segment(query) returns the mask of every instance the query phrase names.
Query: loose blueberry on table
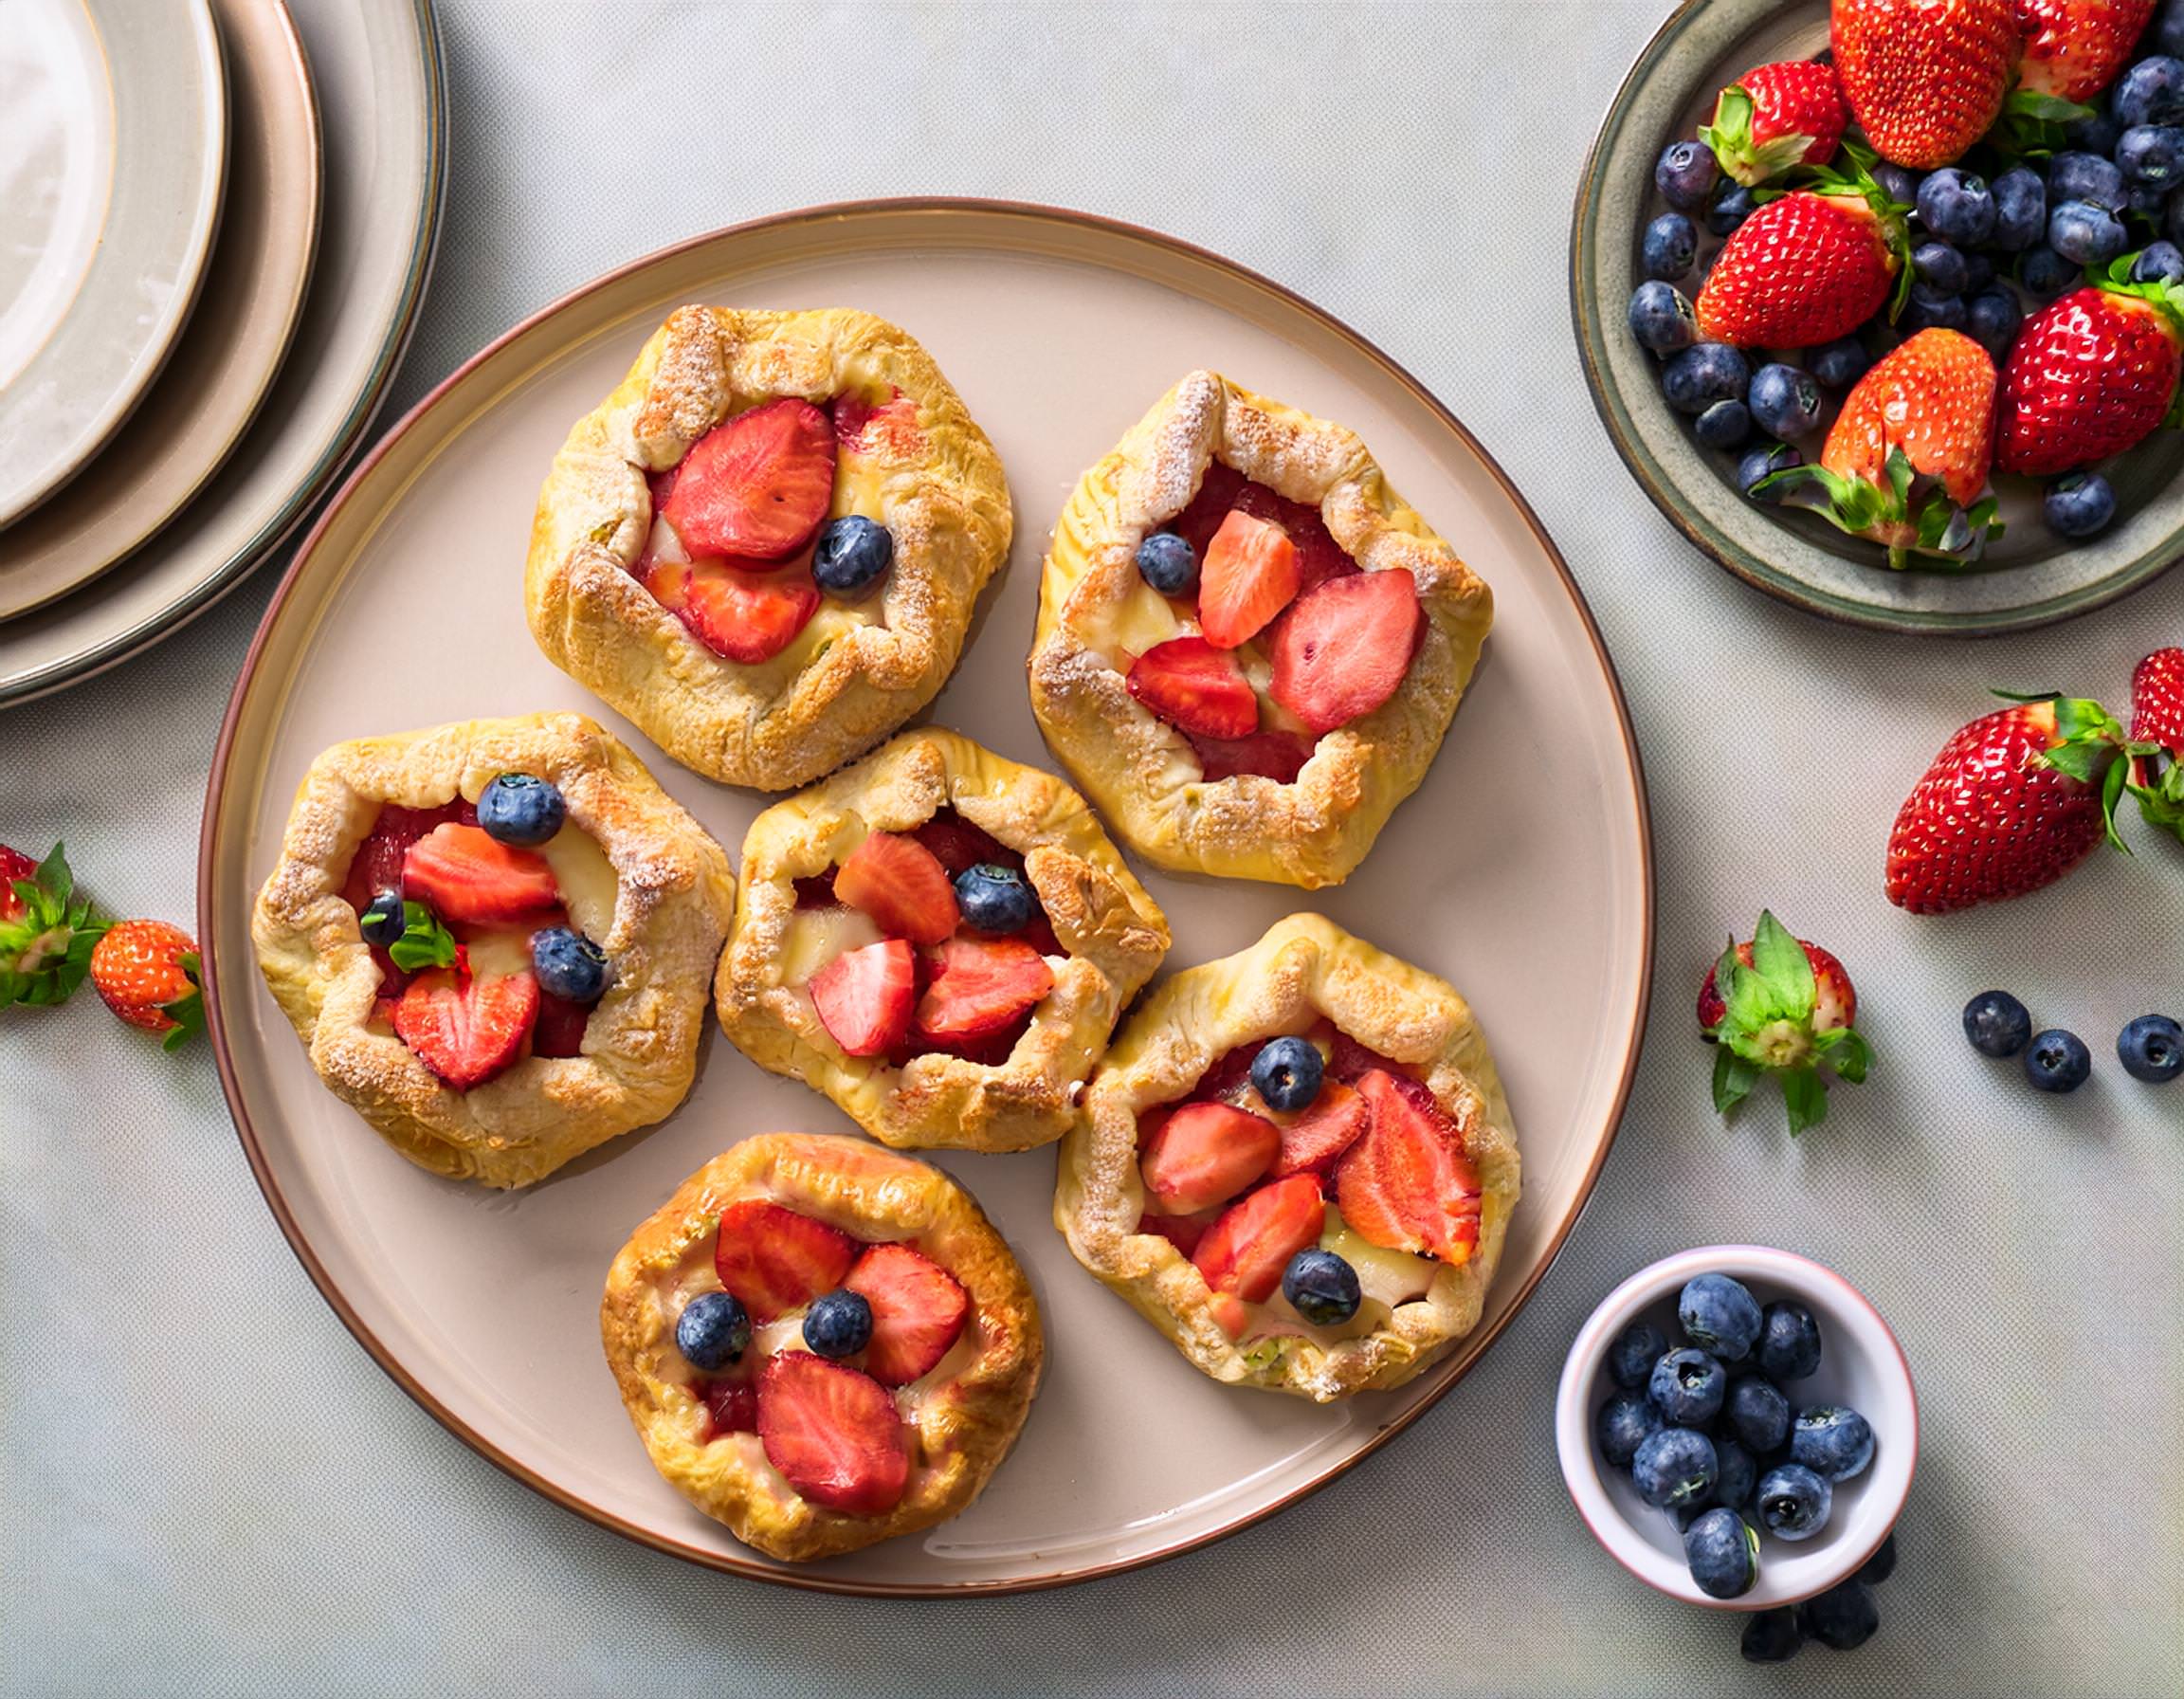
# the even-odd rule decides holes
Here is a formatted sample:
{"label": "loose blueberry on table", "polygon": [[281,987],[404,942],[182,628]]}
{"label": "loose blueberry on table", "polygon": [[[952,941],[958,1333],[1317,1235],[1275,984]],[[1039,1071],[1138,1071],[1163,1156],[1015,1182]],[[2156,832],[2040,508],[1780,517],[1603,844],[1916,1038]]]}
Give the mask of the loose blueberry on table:
{"label": "loose blueberry on table", "polygon": [[1396,1307],[1426,1295],[1440,1267],[1465,1265],[1478,1242],[1483,1193],[1459,1129],[1422,1083],[1399,1064],[1367,1050],[1322,1020],[1310,1031],[1246,1044],[1217,1059],[1185,1100],[1148,1108],[1139,1114],[1139,1176],[1145,1201],[1138,1231],[1167,1237],[1205,1278],[1218,1324],[1240,1345],[1324,1327],[1354,1336],[1383,1325]]}
{"label": "loose blueberry on table", "polygon": [[611,983],[612,966],[603,949],[572,924],[564,879],[579,880],[610,917],[614,877],[596,843],[567,820],[566,801],[555,784],[536,775],[514,773],[494,776],[476,798],[422,810],[386,803],[352,857],[343,892],[381,977],[374,1014],[448,1087],[464,1091],[495,1078],[527,1054],[551,1058],[578,1056],[591,1011]]}
{"label": "loose blueberry on table", "polygon": [[2054,1094],[2068,1094],[2083,1085],[2091,1073],[2091,1053],[2082,1039],[2066,1029],[2052,1029],[2034,1034],[2024,1052],[2023,1063],[2027,1078],[2036,1089]]}
{"label": "loose blueberry on table", "polygon": [[1189,505],[1141,540],[1134,556],[1141,586],[1126,600],[1116,628],[1117,664],[1131,696],[1190,742],[1209,781],[1253,775],[1290,784],[1310,758],[1320,738],[1375,712],[1401,687],[1428,626],[1413,576],[1405,569],[1363,572],[1329,533],[1318,510],[1290,501],[1217,461],[1209,465]]}
{"label": "loose blueberry on table", "polygon": [[971,1322],[969,1298],[952,1275],[906,1244],[864,1242],[829,1224],[766,1199],[740,1199],[721,1209],[710,1267],[684,1275],[675,1333],[678,1349],[694,1373],[691,1394],[706,1409],[703,1441],[739,1443],[737,1435],[754,1434],[766,1457],[802,1496],[829,1509],[859,1516],[885,1516],[906,1492],[912,1462],[902,1435],[902,1392],[940,1368]]}
{"label": "loose blueberry on table", "polygon": [[2146,1083],[2168,1083],[2184,1073],[2184,1026],[2167,1015],[2150,1014],[2133,1019],[2120,1031],[2118,1040],[2119,1060],[2131,1077]]}

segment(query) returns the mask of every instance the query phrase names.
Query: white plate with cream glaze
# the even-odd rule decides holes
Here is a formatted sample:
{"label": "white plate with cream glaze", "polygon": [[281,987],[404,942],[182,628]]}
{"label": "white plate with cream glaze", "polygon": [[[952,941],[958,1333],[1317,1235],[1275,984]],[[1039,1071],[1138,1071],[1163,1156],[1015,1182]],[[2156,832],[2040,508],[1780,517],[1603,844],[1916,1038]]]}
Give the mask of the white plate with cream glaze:
{"label": "white plate with cream glaze", "polygon": [[227,162],[227,97],[220,41],[207,0],[8,0],[0,19],[0,526],[28,511],[77,473],[131,411],[157,374],[190,316],[219,222]]}
{"label": "white plate with cream glaze", "polygon": [[[697,239],[610,275],[519,326],[462,368],[373,451],[299,553],[246,660],[214,760],[201,847],[200,923],[216,1049],[233,1116],[269,1204],[329,1303],[388,1372],[455,1434],[520,1480],[601,1525],[687,1560],[792,1584],[900,1596],[1006,1591],[1061,1584],[1174,1556],[1258,1520],[1327,1482],[1398,1433],[1475,1363],[1541,1277],[1598,1176],[1635,1068],[1647,997],[1653,904],[1644,787],[1616,681],[1578,594],[1538,521],[1484,452],[1418,384],[1352,332],[1266,281],[1174,240],[1075,213],[983,202],[904,202],[813,209]],[[1142,873],[1174,926],[1171,970],[1242,948],[1280,916],[1308,906],[1450,978],[1469,997],[1499,1057],[1524,1157],[1524,1189],[1482,1325],[1456,1355],[1405,1389],[1332,1407],[1213,1383],[1074,1261],[1050,1222],[1055,1152],[949,1155],[942,1163],[978,1197],[1026,1265],[1045,1312],[1049,1370],[1021,1442],[971,1511],[934,1530],[811,1567],[782,1566],[739,1545],[655,1473],[622,1408],[597,1336],[600,1286],[624,1238],[707,1159],[762,1129],[851,1130],[825,1098],[759,1070],[713,1032],[692,1097],[676,1115],[514,1197],[440,1181],[408,1164],[321,1087],[257,974],[246,925],[300,776],[319,749],[341,739],[482,715],[582,708],[622,735],[733,854],[764,799],[690,776],[541,657],[524,627],[522,562],[540,480],[571,424],[610,391],[666,312],[684,301],[744,306],[859,305],[900,322],[930,349],[1002,453],[1017,511],[1016,544],[956,675],[928,716],[1016,758],[1052,768],[1030,718],[1024,673],[1046,533],[1074,483],[1181,373],[1200,365],[1358,429],[1402,492],[1494,587],[1499,614],[1483,667],[1429,776],[1347,886],[1320,893]],[[364,640],[391,605],[411,608],[401,645]]]}
{"label": "white plate with cream glaze", "polygon": [[230,87],[230,164],[220,230],[188,332],[140,405],[101,451],[98,467],[0,532],[0,620],[42,605],[98,576],[153,538],[221,466],[246,430],[272,387],[300,317],[317,247],[321,190],[320,130],[308,65],[294,23],[282,0],[213,0]]}
{"label": "white plate with cream glaze", "polygon": [[0,709],[85,678],[175,632],[231,590],[297,527],[331,484],[376,411],[406,347],[428,280],[443,201],[446,125],[437,31],[428,0],[287,0],[308,61],[321,125],[324,180],[317,260],[285,359],[247,430],[211,479],[136,552],[86,585],[0,624]]}

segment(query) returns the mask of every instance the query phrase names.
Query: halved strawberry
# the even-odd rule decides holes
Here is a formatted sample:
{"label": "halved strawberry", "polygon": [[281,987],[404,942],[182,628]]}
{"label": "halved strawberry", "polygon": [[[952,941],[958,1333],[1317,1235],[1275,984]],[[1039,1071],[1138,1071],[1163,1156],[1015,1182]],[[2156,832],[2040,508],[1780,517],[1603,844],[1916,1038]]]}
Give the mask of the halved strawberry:
{"label": "halved strawberry", "polygon": [[1219,1102],[1188,1103],[1161,1116],[1148,1131],[1141,1126],[1140,1171],[1150,1206],[1166,1215],[1186,1215],[1227,1202],[1265,1175],[1282,1142],[1282,1131],[1262,1116]]}
{"label": "halved strawberry", "polygon": [[692,447],[661,510],[691,556],[781,559],[794,554],[810,540],[827,517],[834,485],[836,438],[828,417],[808,402],[786,396],[752,409],[716,427]]}
{"label": "halved strawberry", "polygon": [[885,1386],[905,1386],[930,1372],[956,1343],[968,1318],[969,1301],[961,1286],[949,1273],[907,1246],[890,1243],[872,1246],[863,1253],[845,1284],[866,1299],[874,1324],[864,1357],[866,1371]]}
{"label": "halved strawberry", "polygon": [[1466,1262],[1478,1238],[1481,1204],[1478,1177],[1463,1148],[1461,1135],[1420,1082],[1376,1069],[1364,1074],[1357,1087],[1371,1110],[1371,1125],[1342,1160],[1337,1174],[1337,1196],[1345,1222],[1369,1242],[1386,1249],[1429,1253],[1448,1264]]}
{"label": "halved strawberry", "polygon": [[954,934],[960,920],[954,888],[945,869],[930,850],[912,837],[872,831],[835,871],[834,888],[837,899],[864,913],[891,937],[927,945],[939,942]]}
{"label": "halved strawberry", "polygon": [[1239,509],[1256,519],[1277,524],[1288,535],[1297,551],[1300,591],[1307,590],[1327,578],[1360,570],[1329,533],[1317,508],[1289,501],[1271,488],[1249,480],[1221,462],[1210,463],[1192,502],[1167,526],[1189,540],[1201,559],[1229,511]]}
{"label": "halved strawberry", "polygon": [[1295,1121],[1281,1128],[1280,1151],[1270,1172],[1275,1178],[1301,1172],[1330,1173],[1335,1163],[1368,1127],[1370,1109],[1361,1094],[1337,1080],[1326,1080],[1314,1103]]}
{"label": "halved strawberry", "polygon": [[719,560],[675,562],[663,560],[652,567],[645,582],[657,600],[676,614],[698,640],[716,654],[741,665],[757,665],[784,651],[807,626],[820,605],[821,594],[805,562],[760,574],[737,570]]}
{"label": "halved strawberry", "polygon": [[532,1033],[532,1053],[536,1056],[550,1058],[566,1058],[580,1055],[582,1041],[591,1012],[590,1006],[566,1000],[541,991],[538,1009]]}
{"label": "halved strawberry", "polygon": [[709,1441],[735,1433],[756,1433],[758,1410],[756,1384],[749,1379],[713,1380],[697,1384],[692,1389],[707,1407],[711,1427],[705,1437]]}
{"label": "halved strawberry", "polygon": [[1318,1177],[1301,1173],[1260,1187],[1230,1206],[1211,1224],[1198,1244],[1192,1259],[1215,1294],[1228,1294],[1247,1305],[1262,1302],[1274,1291],[1290,1258],[1318,1241],[1324,1222],[1324,1201]]}
{"label": "halved strawberry", "polygon": [[[382,805],[372,830],[353,854],[342,895],[359,914],[382,892],[401,890],[404,862],[410,847],[438,827],[449,823],[476,825],[475,806],[461,800],[437,809],[414,810],[393,804]],[[382,960],[383,973],[391,964]]]}
{"label": "halved strawberry", "polygon": [[1260,631],[1297,596],[1301,580],[1295,545],[1280,525],[1256,518],[1239,508],[1231,510],[1209,544],[1201,567],[1198,607],[1200,629],[1206,640],[1220,649],[1233,649]]}
{"label": "halved strawberry", "polygon": [[1202,637],[1184,636],[1160,643],[1138,657],[1124,680],[1129,693],[1160,719],[1176,726],[1187,735],[1224,740],[1247,739],[1258,727],[1257,698],[1234,658]]}
{"label": "halved strawberry", "polygon": [[845,952],[828,962],[813,975],[808,984],[821,1024],[846,1054],[863,1057],[884,1055],[905,1040],[917,996],[916,959],[910,943],[901,939],[891,939]]}
{"label": "halved strawberry", "polygon": [[858,1243],[836,1228],[762,1198],[746,1198],[728,1203],[719,1214],[714,1263],[722,1286],[743,1303],[755,1323],[763,1324],[808,1305],[812,1299],[840,1286],[857,1257]]}
{"label": "halved strawberry", "polygon": [[909,1460],[893,1395],[868,1375],[807,1352],[793,1351],[774,1356],[767,1363],[759,1381],[757,1429],[767,1458],[805,1499],[850,1516],[883,1516],[897,1507],[907,1486]]}
{"label": "halved strawberry", "polygon": [[456,1090],[466,1090],[500,1073],[518,1059],[538,1010],[539,989],[530,972],[462,979],[446,970],[433,970],[412,980],[393,1008],[391,1021],[397,1035],[436,1075]]}
{"label": "halved strawberry", "polygon": [[942,943],[931,956],[931,982],[916,1008],[915,1028],[919,1037],[943,1045],[982,1038],[1008,1028],[1046,996],[1055,983],[1052,970],[1041,953],[1021,939],[961,936]]}
{"label": "halved strawberry", "polygon": [[1394,694],[1407,673],[1427,624],[1412,575],[1403,568],[1355,574],[1326,582],[1294,603],[1274,627],[1268,647],[1272,668],[1269,694],[1315,733],[1325,733],[1378,708]]}
{"label": "halved strawberry", "polygon": [[907,460],[923,452],[925,438],[919,426],[918,402],[894,386],[888,398],[876,406],[863,396],[847,392],[835,395],[828,408],[834,431],[844,450],[869,454],[884,450],[895,458]]}
{"label": "halved strawberry", "polygon": [[951,878],[979,864],[1000,865],[1022,870],[1023,857],[952,810],[942,810],[915,829],[911,835],[931,851]]}
{"label": "halved strawberry", "polygon": [[1293,732],[1268,729],[1233,741],[1187,735],[1201,762],[1204,776],[1209,782],[1243,776],[1261,776],[1283,784],[1292,783],[1314,753],[1316,740]]}
{"label": "halved strawberry", "polygon": [[1210,1214],[1183,1216],[1165,1216],[1149,1212],[1141,1215],[1137,1231],[1141,1233],[1154,1234],[1168,1239],[1186,1259],[1191,1257],[1212,1221]]}
{"label": "halved strawberry", "polygon": [[501,925],[537,918],[558,905],[558,887],[551,865],[539,854],[502,844],[477,826],[450,823],[438,826],[410,847],[403,865],[401,886],[404,898],[428,904],[446,924]]}

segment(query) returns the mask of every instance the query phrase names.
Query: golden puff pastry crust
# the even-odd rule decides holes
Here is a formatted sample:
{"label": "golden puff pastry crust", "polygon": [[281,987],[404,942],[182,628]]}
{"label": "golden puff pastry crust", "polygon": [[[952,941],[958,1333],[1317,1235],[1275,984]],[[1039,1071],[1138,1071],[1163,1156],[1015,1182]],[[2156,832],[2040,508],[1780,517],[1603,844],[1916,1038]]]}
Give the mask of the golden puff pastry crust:
{"label": "golden puff pastry crust", "polygon": [[[714,779],[773,791],[798,787],[870,748],[933,699],[957,661],[980,590],[1006,560],[1013,523],[1000,458],[928,353],[904,331],[868,313],[847,310],[751,311],[692,305],[678,308],[644,347],[625,381],[573,429],[545,480],[532,532],[524,589],[529,627],[547,656],[638,725],[677,761]],[[632,575],[653,521],[647,474],[676,466],[698,439],[727,417],[773,398],[798,397],[822,407],[840,394],[883,404],[895,391],[916,403],[916,428],[880,430],[858,455],[841,457],[831,514],[858,511],[884,524],[894,539],[893,564],[881,594],[852,602],[828,596],[794,642],[769,662],[741,666],[714,654]]]}
{"label": "golden puff pastry crust", "polygon": [[[1156,989],[1134,1014],[1086,1087],[1079,1113],[1061,1147],[1054,1219],[1081,1264],[1139,1309],[1198,1368],[1220,1381],[1281,1390],[1322,1401],[1401,1385],[1429,1366],[1476,1327],[1520,1191],[1520,1164],[1510,1116],[1489,1049],[1466,1003],[1447,983],[1369,944],[1316,914],[1283,919],[1248,950],[1179,973]],[[1216,1061],[1242,1044],[1310,1030],[1323,1018],[1350,1039],[1416,1073],[1459,1129],[1482,1188],[1479,1239],[1464,1264],[1433,1264],[1423,1296],[1391,1306],[1370,1302],[1345,1328],[1326,1330],[1289,1321],[1233,1342],[1215,1318],[1208,1281],[1169,1238],[1138,1230],[1147,1203],[1138,1163],[1139,1114],[1186,1096]]]}
{"label": "golden puff pastry crust", "polygon": [[[837,1555],[945,1521],[968,1507],[1010,1451],[1028,1414],[1043,1369],[1044,1339],[1036,1299],[1012,1252],[970,1195],[938,1169],[849,1137],[779,1133],[750,1138],[699,1171],[630,1237],[610,1270],[600,1311],[604,1349],[631,1420],[660,1472],[700,1510],[726,1525],[738,1540],[781,1560],[799,1562]],[[722,1207],[751,1197],[775,1202],[868,1243],[904,1243],[952,1275],[971,1300],[965,1334],[928,1375],[896,1394],[912,1458],[907,1489],[891,1513],[876,1517],[845,1514],[807,1500],[770,1463],[757,1434],[736,1433],[708,1440],[709,1416],[675,1343],[682,1306],[701,1291],[719,1290],[711,1249]]]}
{"label": "golden puff pastry crust", "polygon": [[[719,1020],[737,1048],[771,1071],[797,1078],[829,1097],[876,1139],[895,1147],[1015,1151],[1052,1142],[1068,1126],[1081,1082],[1104,1050],[1118,1017],[1156,968],[1171,942],[1166,917],[1130,870],[1081,796],[1052,775],[1007,759],[951,731],[928,728],[906,733],[861,762],[761,813],[747,833],[737,919],[715,984]],[[1056,981],[1005,1063],[991,1066],[938,1052],[918,1055],[902,1067],[846,1054],[821,1025],[809,992],[786,976],[790,929],[796,919],[795,880],[822,875],[841,863],[870,831],[907,832],[948,808],[1024,857],[1025,872],[1067,959],[1050,961]]]}
{"label": "golden puff pastry crust", "polygon": [[[254,906],[252,934],[266,984],[306,1046],[314,1070],[404,1156],[437,1174],[504,1189],[530,1185],[592,1147],[669,1115],[690,1089],[704,1017],[708,979],[733,909],[734,879],[724,851],[653,779],[630,750],[585,716],[563,713],[478,721],[337,744],[314,760],[299,790],[276,864]],[[531,773],[558,786],[568,812],[561,837],[576,832],[602,852],[612,886],[584,897],[562,885],[573,920],[610,956],[614,976],[585,1027],[580,1056],[525,1057],[502,1073],[464,1092],[447,1087],[375,1014],[381,977],[343,888],[353,856],[373,830],[383,803],[425,810],[477,796],[503,772]],[[589,848],[577,841],[563,858],[558,838],[544,850],[559,870]]]}
{"label": "golden puff pastry crust", "polygon": [[[1057,523],[1046,561],[1029,674],[1033,708],[1048,745],[1129,847],[1162,868],[1316,887],[1340,883],[1361,862],[1394,809],[1425,777],[1475,667],[1493,616],[1491,591],[1392,488],[1365,445],[1351,429],[1250,393],[1212,371],[1190,373],[1080,483]],[[1321,737],[1293,783],[1251,773],[1210,781],[1189,740],[1134,699],[1126,687],[1127,653],[1195,627],[1174,622],[1134,567],[1139,541],[1188,506],[1212,460],[1318,511],[1334,539],[1364,571],[1410,570],[1428,621],[1406,678],[1384,705]],[[1133,607],[1151,606],[1165,628],[1133,639]]]}

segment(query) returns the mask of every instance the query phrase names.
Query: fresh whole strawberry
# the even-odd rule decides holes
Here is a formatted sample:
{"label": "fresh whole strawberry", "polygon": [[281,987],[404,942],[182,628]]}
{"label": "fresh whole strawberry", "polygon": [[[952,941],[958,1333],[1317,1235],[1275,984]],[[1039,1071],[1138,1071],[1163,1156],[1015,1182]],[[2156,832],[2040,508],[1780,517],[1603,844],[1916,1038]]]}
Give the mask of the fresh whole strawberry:
{"label": "fresh whole strawberry", "polygon": [[2180,369],[2184,369],[2184,291],[2159,280],[2131,283],[2127,256],[2115,262],[2102,281],[2063,296],[2027,320],[2011,351],[2002,377],[1995,437],[1994,464],[2004,471],[2046,477],[2129,449],[2175,414]]}
{"label": "fresh whole strawberry", "polygon": [[1864,1080],[1870,1062],[1869,1047],[1854,1028],[1857,996],[1840,961],[1824,948],[1793,938],[1768,910],[1762,912],[1753,941],[1732,944],[1707,974],[1699,996],[1698,1014],[1703,1037],[1719,1044],[1712,1088],[1717,1111],[1726,1114],[1770,1073],[1781,1079],[1793,1136],[1824,1120],[1828,1111],[1823,1062],[1841,1078],[1856,1084]]}
{"label": "fresh whole strawberry", "polygon": [[1833,156],[1849,119],[1833,66],[1808,61],[1789,61],[1756,67],[1720,94],[1711,122],[1699,132],[1726,174],[1747,186],[1757,186],[1799,165],[1825,166]]}
{"label": "fresh whole strawberry", "polygon": [[1814,172],[1815,188],[1796,190],[1766,203],[1747,217],[1721,248],[1695,304],[1701,338],[1739,347],[1811,347],[1844,337],[1892,302],[1899,308],[1909,288],[1908,240],[1902,215],[1864,168],[1853,160],[1851,176]]}
{"label": "fresh whole strawberry", "polygon": [[1847,394],[1816,466],[1793,467],[1764,480],[1756,488],[1816,486],[1827,502],[1818,511],[1842,530],[1884,544],[1891,567],[1902,567],[1914,552],[1965,562],[1977,558],[1990,538],[2000,535],[1993,498],[1982,494],[1987,484],[1995,385],[1994,366],[1984,348],[1962,333],[1937,327],[1920,331],[1875,364]]}
{"label": "fresh whole strawberry", "polygon": [[200,961],[194,941],[177,927],[160,921],[136,920],[112,923],[99,937],[89,955],[88,976],[109,1008],[124,1021],[142,1030],[163,1035],[163,1049],[173,1050],[203,1028],[204,1014],[199,982]]}
{"label": "fresh whole strawberry", "polygon": [[1851,112],[1876,151],[1898,165],[1922,172],[1955,162],[2001,117],[2022,45],[2016,0],[1831,0],[1830,37],[1836,72]]}
{"label": "fresh whole strawberry", "polygon": [[1939,751],[1899,811],[1887,848],[1886,894],[1891,902],[1913,912],[1938,914],[2020,896],[2056,881],[2083,862],[2105,837],[2121,850],[2112,814],[2126,777],[2121,727],[2097,702],[2040,696],[1985,715],[1959,729]]}
{"label": "fresh whole strawberry", "polygon": [[2157,0],[2016,0],[2026,38],[2018,82],[2020,90],[2051,96],[2066,101],[2083,102],[2105,89],[2117,76],[2157,8]]}
{"label": "fresh whole strawberry", "polygon": [[2129,784],[2148,823],[2184,838],[2184,649],[2170,647],[2145,656],[2135,670],[2133,687],[2132,753]]}
{"label": "fresh whole strawberry", "polygon": [[90,903],[76,898],[72,872],[58,843],[43,863],[32,864],[19,852],[0,845],[0,1009],[11,1004],[56,1005],[70,996],[87,975],[93,951],[108,923],[97,917]]}

